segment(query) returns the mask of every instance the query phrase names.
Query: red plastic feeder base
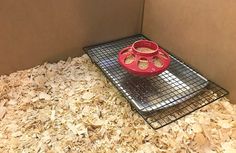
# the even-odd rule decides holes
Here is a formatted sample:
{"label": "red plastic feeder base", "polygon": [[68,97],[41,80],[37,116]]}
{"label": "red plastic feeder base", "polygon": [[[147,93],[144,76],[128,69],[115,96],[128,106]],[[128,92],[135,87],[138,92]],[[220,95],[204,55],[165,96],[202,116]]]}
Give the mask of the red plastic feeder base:
{"label": "red plastic feeder base", "polygon": [[152,76],[157,75],[161,73],[167,69],[169,67],[171,59],[169,55],[154,42],[146,40],[140,40],[135,42],[130,46],[123,49],[118,53],[118,61],[122,67],[132,74],[140,76]]}

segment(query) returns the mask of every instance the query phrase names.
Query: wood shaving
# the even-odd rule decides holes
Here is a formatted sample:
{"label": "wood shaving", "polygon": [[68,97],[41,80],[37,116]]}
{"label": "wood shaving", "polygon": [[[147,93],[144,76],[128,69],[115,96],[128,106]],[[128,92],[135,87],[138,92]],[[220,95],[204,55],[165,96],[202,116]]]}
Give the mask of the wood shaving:
{"label": "wood shaving", "polygon": [[52,97],[48,94],[44,92],[40,92],[39,97],[39,99],[43,100],[41,99],[50,100],[51,98]]}
{"label": "wood shaving", "polygon": [[5,116],[6,112],[6,108],[4,107],[0,107],[0,120]]}
{"label": "wood shaving", "polygon": [[86,100],[91,100],[89,99],[93,98],[94,94],[89,92],[85,92],[82,96],[82,98]]}
{"label": "wood shaving", "polygon": [[52,64],[48,63],[26,70],[13,73],[8,76],[0,76],[0,143],[0,152],[51,152],[102,152],[127,152],[147,153],[156,152],[210,152],[214,153],[219,152],[231,153],[236,153],[236,106],[229,103],[226,98],[221,99],[179,120],[156,131],[151,128],[136,112],[132,111],[128,103],[111,84],[97,67],[91,63],[87,55]]}

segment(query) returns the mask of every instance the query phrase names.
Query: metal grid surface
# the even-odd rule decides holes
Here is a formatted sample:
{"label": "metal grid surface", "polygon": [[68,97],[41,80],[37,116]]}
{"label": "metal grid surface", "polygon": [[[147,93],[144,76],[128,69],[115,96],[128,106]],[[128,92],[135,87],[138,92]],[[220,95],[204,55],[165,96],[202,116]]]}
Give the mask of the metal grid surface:
{"label": "metal grid surface", "polygon": [[166,125],[208,104],[228,94],[228,92],[214,83],[206,79],[194,70],[181,61],[172,54],[171,55],[171,59],[172,59],[170,67],[160,75],[152,77],[140,77],[134,76],[123,69],[121,67],[117,61],[117,54],[119,50],[130,45],[134,42],[141,39],[148,39],[142,35],[133,36],[110,42],[83,48],[91,59],[104,73],[129,102],[134,109],[141,115],[152,128],[157,129]]}

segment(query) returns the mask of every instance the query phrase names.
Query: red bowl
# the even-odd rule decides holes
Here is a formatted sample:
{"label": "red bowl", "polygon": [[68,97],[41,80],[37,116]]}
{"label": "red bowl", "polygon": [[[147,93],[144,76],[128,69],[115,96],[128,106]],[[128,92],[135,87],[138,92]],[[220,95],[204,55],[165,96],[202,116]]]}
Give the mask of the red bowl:
{"label": "red bowl", "polygon": [[131,73],[135,75],[142,76],[152,76],[157,75],[161,73],[167,69],[169,67],[171,60],[170,56],[154,42],[152,41],[144,40],[140,40],[135,42],[130,46],[123,49],[119,51],[118,56],[118,61],[121,66],[126,70]]}

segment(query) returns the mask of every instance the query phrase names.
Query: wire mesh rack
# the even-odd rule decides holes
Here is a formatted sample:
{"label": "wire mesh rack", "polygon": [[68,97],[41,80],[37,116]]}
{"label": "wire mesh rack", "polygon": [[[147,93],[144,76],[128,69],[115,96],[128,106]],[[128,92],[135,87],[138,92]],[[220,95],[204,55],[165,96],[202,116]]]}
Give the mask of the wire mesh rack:
{"label": "wire mesh rack", "polygon": [[132,75],[123,69],[119,64],[117,60],[118,53],[121,49],[130,45],[134,42],[141,39],[149,39],[143,35],[140,34],[105,43],[86,47],[84,49],[94,63],[102,70],[105,75],[116,87],[128,101],[133,109],[137,111],[153,129],[157,129],[169,124],[202,107],[218,99],[227,95],[228,91],[211,81],[206,79],[202,75],[179,59],[174,55],[167,51],[170,55],[172,60],[169,68],[164,72],[157,76],[149,77],[140,77]]}

